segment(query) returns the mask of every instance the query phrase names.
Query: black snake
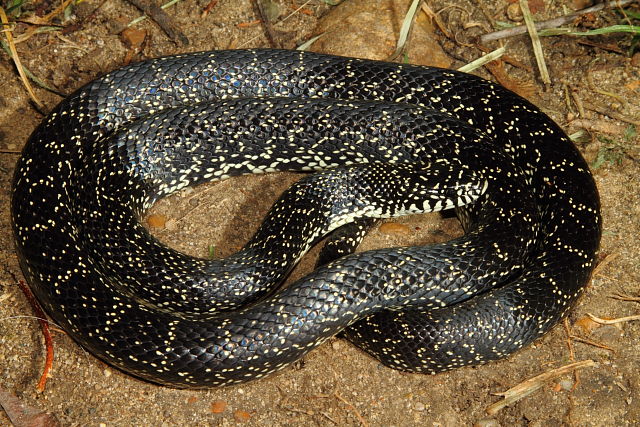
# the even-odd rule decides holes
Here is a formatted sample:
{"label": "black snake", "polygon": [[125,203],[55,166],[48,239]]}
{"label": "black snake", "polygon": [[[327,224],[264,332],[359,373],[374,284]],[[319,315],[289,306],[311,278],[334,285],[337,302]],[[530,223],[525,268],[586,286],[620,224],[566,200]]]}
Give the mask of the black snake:
{"label": "black snake", "polygon": [[[31,135],[17,164],[13,186],[12,221],[20,264],[34,293],[52,318],[91,353],[131,374],[159,383],[185,387],[213,386],[247,381],[283,368],[340,331],[386,365],[407,371],[433,373],[505,357],[545,333],[573,306],[591,276],[601,233],[598,193],[586,163],[559,127],[530,103],[503,88],[475,76],[448,70],[291,51],[243,50],[195,53],[151,60],[121,68],[87,84],[59,104]],[[161,245],[139,224],[139,218],[155,200],[187,186],[241,174],[269,172],[279,170],[322,171],[303,178],[277,202],[252,240],[237,254],[223,260],[196,260]],[[386,249],[338,256],[356,247],[368,218],[387,217],[457,207],[466,235],[450,242],[431,246]],[[334,229],[326,264],[281,291],[274,291],[309,247]]]}

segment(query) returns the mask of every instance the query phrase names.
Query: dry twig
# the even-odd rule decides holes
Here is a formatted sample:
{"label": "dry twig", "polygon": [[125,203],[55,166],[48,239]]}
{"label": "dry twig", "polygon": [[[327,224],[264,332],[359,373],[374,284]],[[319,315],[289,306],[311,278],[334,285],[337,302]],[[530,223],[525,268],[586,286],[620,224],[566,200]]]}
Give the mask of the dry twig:
{"label": "dry twig", "polygon": [[548,381],[575,370],[587,367],[598,366],[592,359],[579,362],[573,363],[544,373],[531,378],[504,392],[495,394],[503,396],[502,400],[489,406],[486,411],[489,415],[493,415],[505,407],[531,394],[540,388]]}
{"label": "dry twig", "polygon": [[259,0],[251,0],[251,2],[255,12],[258,16],[264,30],[264,33],[271,48],[281,47],[276,42],[276,34],[272,25],[271,21],[265,8],[266,8],[265,3]]}
{"label": "dry twig", "polygon": [[640,128],[640,121],[632,119],[614,111],[609,108],[604,108],[588,102],[585,103],[588,109],[595,111],[598,113],[623,122],[628,123]]}
{"label": "dry twig", "polygon": [[48,376],[53,363],[54,355],[53,341],[49,329],[49,323],[44,312],[43,311],[28,286],[20,279],[17,283],[34,311],[41,326],[45,341],[46,353],[45,365],[40,379],[37,385],[37,390],[43,392],[45,388]]}
{"label": "dry twig", "polygon": [[574,335],[570,335],[569,338],[573,340],[599,348],[609,351],[613,353],[616,353],[615,349],[606,345],[599,343],[595,341],[584,338]]}
{"label": "dry twig", "polygon": [[[536,30],[555,28],[574,21],[579,16],[599,11],[611,7],[622,7],[636,0],[615,0],[613,1],[603,2],[588,8],[586,8],[564,16],[536,23],[535,26]],[[481,43],[486,43],[490,41],[511,37],[523,34],[527,32],[526,26],[518,26],[483,35],[480,38]]]}
{"label": "dry twig", "polygon": [[349,402],[341,396],[337,392],[334,392],[334,396],[345,404],[355,415],[363,427],[369,427],[369,425],[367,421],[362,417],[357,409]]}
{"label": "dry twig", "polygon": [[619,253],[617,252],[613,252],[615,253],[610,253],[608,254],[597,264],[592,273],[592,277],[594,277],[600,273],[602,269],[608,265],[617,258],[619,257]]}
{"label": "dry twig", "polygon": [[583,128],[593,132],[605,133],[613,135],[622,135],[625,131],[625,127],[616,123],[613,123],[609,121],[601,120],[576,119],[569,122],[568,125]]}
{"label": "dry twig", "polygon": [[575,359],[573,344],[571,338],[572,334],[570,332],[570,328],[569,323],[567,318],[565,317],[563,320],[563,326],[565,330],[565,332],[567,336],[567,345],[569,352],[569,360],[573,362]]}
{"label": "dry twig", "polygon": [[618,293],[611,296],[611,298],[623,301],[634,302],[640,302],[640,297],[633,297],[628,295],[620,294]]}
{"label": "dry twig", "polygon": [[127,0],[139,9],[154,21],[167,35],[171,40],[176,41],[183,45],[188,45],[189,41],[182,31],[176,25],[173,20],[162,8],[157,6],[149,0]]}

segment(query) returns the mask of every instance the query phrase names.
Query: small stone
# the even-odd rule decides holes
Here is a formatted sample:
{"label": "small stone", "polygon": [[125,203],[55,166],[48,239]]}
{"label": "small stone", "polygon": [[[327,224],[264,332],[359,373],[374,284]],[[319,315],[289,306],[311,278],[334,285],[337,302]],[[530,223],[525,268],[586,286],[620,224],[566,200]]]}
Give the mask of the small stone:
{"label": "small stone", "polygon": [[589,334],[590,334],[595,330],[601,327],[601,324],[600,324],[596,322],[588,316],[584,316],[576,321],[573,325],[581,328],[584,333]]}
{"label": "small stone", "polygon": [[236,410],[233,415],[235,420],[239,422],[244,422],[248,421],[251,417],[251,415],[249,412],[241,410]]}
{"label": "small stone", "polygon": [[579,10],[593,5],[593,0],[572,0],[571,2],[574,10]]}
{"label": "small stone", "polygon": [[225,410],[227,405],[225,401],[219,400],[212,402],[211,407],[211,412],[217,414],[221,413]]}
{"label": "small stone", "polygon": [[616,343],[620,341],[622,337],[623,333],[621,330],[621,324],[614,324],[612,325],[603,325],[598,329],[593,331],[592,336],[595,340],[603,344],[607,345],[611,345]]}
{"label": "small stone", "polygon": [[414,409],[421,412],[425,410],[425,406],[424,404],[420,402],[416,402],[414,405]]}
{"label": "small stone", "polygon": [[407,226],[403,224],[390,222],[382,224],[379,228],[379,231],[384,234],[411,234],[411,229]]}
{"label": "small stone", "polygon": [[175,231],[177,228],[178,223],[175,219],[171,218],[172,219],[168,219],[165,224],[165,229],[169,231]]}
{"label": "small stone", "polygon": [[559,381],[558,384],[561,388],[562,389],[566,391],[571,391],[574,385],[574,381],[571,379],[563,379]]}
{"label": "small stone", "polygon": [[632,56],[631,61],[631,65],[635,67],[640,67],[640,52],[637,52]]}
{"label": "small stone", "polygon": [[130,49],[136,49],[141,47],[145,40],[147,36],[147,32],[144,30],[139,30],[131,28],[127,28],[121,32],[120,35],[125,45]]}
{"label": "small stone", "polygon": [[475,422],[473,426],[476,427],[500,427],[500,426],[499,422],[495,419],[491,418],[484,418]]}
{"label": "small stone", "polygon": [[113,374],[112,373],[109,369],[104,369],[103,371],[103,375],[108,378],[109,377]]}
{"label": "small stone", "polygon": [[166,217],[164,215],[156,214],[152,214],[147,217],[147,223],[150,227],[155,228],[164,228],[167,221]]}
{"label": "small stone", "polygon": [[520,8],[519,3],[512,3],[507,6],[506,10],[506,14],[508,18],[512,21],[517,22],[523,21],[523,17],[522,12]]}

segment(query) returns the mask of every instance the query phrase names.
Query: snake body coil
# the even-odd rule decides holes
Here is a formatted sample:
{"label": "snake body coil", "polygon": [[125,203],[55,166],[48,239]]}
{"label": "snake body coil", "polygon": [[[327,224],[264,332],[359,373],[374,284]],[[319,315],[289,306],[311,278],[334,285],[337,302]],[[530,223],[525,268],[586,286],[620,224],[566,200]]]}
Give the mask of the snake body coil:
{"label": "snake body coil", "polygon": [[[447,70],[290,51],[249,50],[194,53],[145,61],[116,70],[84,86],[62,102],[32,134],[17,165],[13,184],[12,221],[21,267],[37,298],[55,321],[92,353],[125,371],[151,381],[183,387],[213,386],[248,381],[282,368],[343,329],[347,337],[387,365],[401,370],[432,373],[504,357],[544,334],[573,306],[591,275],[601,232],[598,193],[586,163],[559,127],[527,101],[479,77]],[[139,224],[139,216],[159,198],[190,185],[237,175],[278,170],[322,171],[302,179],[276,203],[256,235],[239,253],[223,260],[196,260],[161,245]],[[464,237],[434,246],[386,249],[346,255],[324,265],[280,292],[272,292],[311,245],[335,229],[346,231],[334,238],[352,250],[362,233],[353,225],[365,218],[385,217],[457,207],[466,232]]]}

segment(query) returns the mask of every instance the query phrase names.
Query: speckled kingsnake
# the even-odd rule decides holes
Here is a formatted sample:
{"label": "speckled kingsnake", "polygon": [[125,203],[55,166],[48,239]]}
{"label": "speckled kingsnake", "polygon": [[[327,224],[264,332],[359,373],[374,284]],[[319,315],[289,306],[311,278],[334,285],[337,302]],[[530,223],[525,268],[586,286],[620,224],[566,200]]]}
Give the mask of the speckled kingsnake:
{"label": "speckled kingsnake", "polygon": [[[132,374],[156,382],[184,387],[211,386],[250,380],[282,368],[346,327],[346,336],[387,365],[404,370],[431,373],[504,357],[545,333],[572,307],[590,277],[601,233],[598,194],[585,161],[557,125],[529,103],[499,86],[474,76],[453,71],[292,51],[247,50],[197,53],[145,61],[116,70],[84,86],[62,102],[32,134],[17,165],[13,187],[12,218],[20,264],[33,291],[53,319],[95,355]],[[235,175],[280,170],[326,170],[302,179],[272,209],[268,219],[239,255],[216,261],[195,260],[160,245],[138,223],[139,216],[158,198],[188,185]],[[319,268],[280,292],[272,292],[309,246],[335,228],[360,218],[381,217],[467,205],[460,211],[467,234],[448,243],[433,246],[389,249],[347,255]]]}

